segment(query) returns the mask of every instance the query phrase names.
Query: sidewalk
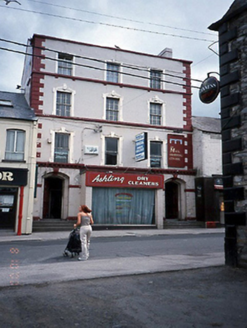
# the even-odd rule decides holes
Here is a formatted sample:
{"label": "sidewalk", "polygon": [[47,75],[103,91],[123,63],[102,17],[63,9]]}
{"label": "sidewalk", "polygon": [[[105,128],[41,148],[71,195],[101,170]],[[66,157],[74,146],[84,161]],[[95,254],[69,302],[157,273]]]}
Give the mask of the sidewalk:
{"label": "sidewalk", "polygon": [[[220,233],[225,234],[225,228],[213,228],[209,229],[203,228],[191,228],[189,229],[162,229],[158,230],[154,229],[146,229],[128,230],[130,229],[124,230],[97,230],[92,232],[92,238],[107,237],[119,237],[130,236],[137,237],[144,236],[167,235],[195,234],[209,234]],[[57,232],[39,232],[33,233],[29,235],[22,235],[18,236],[13,232],[5,230],[0,230],[0,242],[21,241],[28,241],[28,240],[32,241],[37,240],[37,241],[54,240],[68,239],[70,233],[69,231]]]}

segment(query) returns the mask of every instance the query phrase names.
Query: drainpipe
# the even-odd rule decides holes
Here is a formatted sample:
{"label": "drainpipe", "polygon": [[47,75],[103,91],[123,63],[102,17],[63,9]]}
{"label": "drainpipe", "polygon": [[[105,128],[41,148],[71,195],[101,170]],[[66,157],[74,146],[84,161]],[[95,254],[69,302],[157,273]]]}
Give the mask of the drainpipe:
{"label": "drainpipe", "polygon": [[24,191],[24,186],[21,186],[20,189],[20,200],[19,205],[18,222],[18,226],[17,235],[21,235],[22,218],[23,214],[23,207]]}

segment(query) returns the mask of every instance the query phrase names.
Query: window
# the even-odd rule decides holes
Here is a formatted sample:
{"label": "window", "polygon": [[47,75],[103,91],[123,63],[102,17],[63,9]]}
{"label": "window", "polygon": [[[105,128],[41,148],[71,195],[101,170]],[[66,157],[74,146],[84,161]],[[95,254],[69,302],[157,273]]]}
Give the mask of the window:
{"label": "window", "polygon": [[25,131],[19,130],[7,130],[6,149],[5,154],[5,158],[6,160],[17,161],[24,161],[24,156],[25,136]]}
{"label": "window", "polygon": [[150,166],[152,167],[156,167],[160,168],[161,166],[162,157],[161,152],[162,144],[161,142],[151,141],[150,144]]}
{"label": "window", "polygon": [[157,125],[161,125],[162,117],[161,112],[162,108],[162,104],[158,103],[150,103],[150,124]]}
{"label": "window", "polygon": [[161,89],[162,73],[162,71],[158,70],[151,70],[150,73],[150,88],[157,89]]}
{"label": "window", "polygon": [[54,162],[67,163],[68,163],[69,147],[69,134],[61,133],[55,133],[55,145],[54,158]]}
{"label": "window", "polygon": [[106,120],[114,121],[118,121],[119,105],[119,99],[113,98],[106,98]]}
{"label": "window", "polygon": [[117,164],[118,146],[118,139],[116,138],[105,138],[105,164],[108,165],[115,165]]}
{"label": "window", "polygon": [[58,55],[58,74],[68,75],[72,75],[73,60],[73,56],[68,54],[60,53]]}
{"label": "window", "polygon": [[106,77],[107,81],[112,82],[119,83],[119,77],[120,65],[118,64],[111,63],[107,63],[107,75]]}
{"label": "window", "polygon": [[71,108],[71,93],[63,92],[59,92],[58,90],[57,94],[56,103],[56,115],[63,116],[70,116]]}

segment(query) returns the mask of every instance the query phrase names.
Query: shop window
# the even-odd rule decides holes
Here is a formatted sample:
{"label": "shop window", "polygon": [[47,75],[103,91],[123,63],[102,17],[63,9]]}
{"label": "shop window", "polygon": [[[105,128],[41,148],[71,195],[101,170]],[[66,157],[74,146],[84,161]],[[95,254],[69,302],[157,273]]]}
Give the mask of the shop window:
{"label": "shop window", "polygon": [[25,137],[25,131],[19,130],[15,130],[9,129],[8,131],[7,129],[6,147],[5,156],[5,160],[16,161],[24,161],[24,157]]}
{"label": "shop window", "polygon": [[105,138],[105,165],[115,165],[117,164],[118,150],[118,138],[113,138],[109,137],[111,138]]}
{"label": "shop window", "polygon": [[155,141],[151,141],[150,144],[150,166],[153,167],[160,168],[162,163],[162,143],[160,142]]}
{"label": "shop window", "polygon": [[162,111],[162,104],[158,103],[150,103],[150,124],[155,125],[161,125],[162,117],[161,113]]}
{"label": "shop window", "polygon": [[107,63],[107,69],[106,80],[109,82],[119,83],[119,79],[120,65],[115,63]]}
{"label": "shop window", "polygon": [[61,133],[55,133],[55,143],[54,158],[54,162],[67,163],[68,163],[69,153],[69,134]]}
{"label": "shop window", "polygon": [[119,107],[119,99],[113,98],[108,98],[110,97],[106,98],[106,120],[114,121],[118,121]]}
{"label": "shop window", "polygon": [[162,71],[160,70],[150,70],[150,88],[157,89],[161,89],[162,87]]}
{"label": "shop window", "polygon": [[69,75],[71,76],[72,75],[73,61],[73,56],[68,54],[60,53],[58,55],[58,74]]}
{"label": "shop window", "polygon": [[56,104],[56,115],[61,116],[70,116],[71,112],[71,93],[57,91]]}

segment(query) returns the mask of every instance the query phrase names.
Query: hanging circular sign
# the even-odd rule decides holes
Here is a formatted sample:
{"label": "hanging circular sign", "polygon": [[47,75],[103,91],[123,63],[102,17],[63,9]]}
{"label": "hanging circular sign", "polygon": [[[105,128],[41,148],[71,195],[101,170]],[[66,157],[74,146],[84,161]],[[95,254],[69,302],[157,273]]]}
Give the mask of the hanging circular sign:
{"label": "hanging circular sign", "polygon": [[218,80],[214,77],[209,77],[203,81],[200,88],[199,93],[199,97],[202,102],[207,104],[213,102],[217,97],[219,93],[220,89],[220,84]]}

